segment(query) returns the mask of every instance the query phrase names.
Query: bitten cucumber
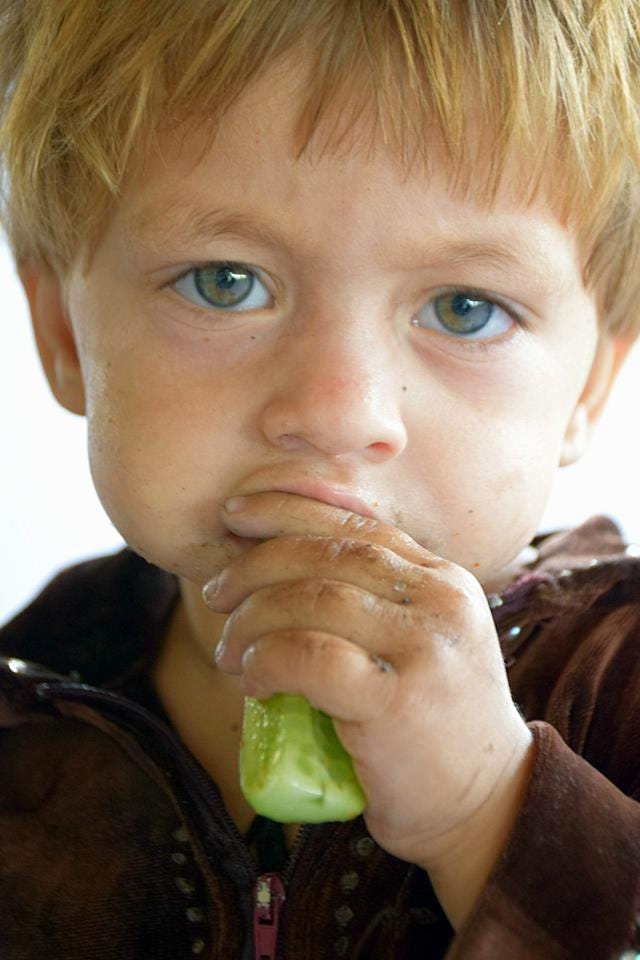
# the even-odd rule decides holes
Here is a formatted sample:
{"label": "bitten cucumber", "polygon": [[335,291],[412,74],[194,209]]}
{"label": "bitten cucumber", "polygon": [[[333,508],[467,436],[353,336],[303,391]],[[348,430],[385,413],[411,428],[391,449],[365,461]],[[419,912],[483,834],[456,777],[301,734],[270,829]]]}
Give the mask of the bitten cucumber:
{"label": "bitten cucumber", "polygon": [[327,714],[312,707],[303,696],[290,694],[276,694],[263,702],[247,696],[244,703],[243,732],[239,758],[240,784],[246,800],[257,813],[276,821],[287,823],[341,821],[353,819],[364,810],[366,799],[355,773],[352,760],[338,739],[331,719]]}

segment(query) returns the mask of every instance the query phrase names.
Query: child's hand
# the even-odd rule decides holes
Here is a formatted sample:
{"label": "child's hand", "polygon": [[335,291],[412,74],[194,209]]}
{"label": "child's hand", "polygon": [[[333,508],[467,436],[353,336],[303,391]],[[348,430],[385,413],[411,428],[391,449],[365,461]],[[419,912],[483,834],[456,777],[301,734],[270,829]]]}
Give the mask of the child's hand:
{"label": "child's hand", "polygon": [[350,754],[368,801],[364,816],[370,833],[387,852],[445,877],[448,864],[470,862],[473,845],[487,847],[485,873],[500,850],[517,809],[532,736],[512,702],[498,640],[485,594],[475,577],[459,566],[433,555],[397,528],[308,498],[273,492],[247,496],[242,511],[224,514],[225,525],[238,535],[261,538],[265,541],[236,557],[220,577],[218,594],[206,587],[206,603],[216,611],[230,613],[216,655],[219,668],[242,676],[246,694],[262,699],[278,692],[299,693],[333,718],[336,732]]}

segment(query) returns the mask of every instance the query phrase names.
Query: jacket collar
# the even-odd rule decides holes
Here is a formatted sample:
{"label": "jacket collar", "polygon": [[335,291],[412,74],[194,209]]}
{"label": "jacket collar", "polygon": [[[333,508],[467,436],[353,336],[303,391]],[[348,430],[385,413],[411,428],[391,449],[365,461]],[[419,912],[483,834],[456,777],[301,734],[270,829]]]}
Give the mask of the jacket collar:
{"label": "jacket collar", "polygon": [[610,517],[597,515],[575,528],[535,537],[532,546],[536,554],[509,585],[499,593],[488,596],[504,654],[513,655],[534,626],[543,621],[565,614],[582,612],[613,591],[617,591],[619,602],[640,600],[640,545],[626,543],[618,526]]}

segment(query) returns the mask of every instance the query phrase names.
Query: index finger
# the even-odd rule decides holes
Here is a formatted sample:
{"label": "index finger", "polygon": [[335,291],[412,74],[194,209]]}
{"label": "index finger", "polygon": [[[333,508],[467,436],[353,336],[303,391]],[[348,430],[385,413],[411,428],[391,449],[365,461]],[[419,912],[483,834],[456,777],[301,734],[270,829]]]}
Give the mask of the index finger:
{"label": "index finger", "polygon": [[386,522],[368,517],[304,496],[274,491],[266,491],[235,498],[242,501],[242,509],[229,512],[224,506],[222,513],[224,522],[230,531],[244,537],[268,539],[284,536],[340,537],[346,539],[361,540],[386,547],[408,561],[425,566],[439,566],[447,563],[420,545],[402,530]]}

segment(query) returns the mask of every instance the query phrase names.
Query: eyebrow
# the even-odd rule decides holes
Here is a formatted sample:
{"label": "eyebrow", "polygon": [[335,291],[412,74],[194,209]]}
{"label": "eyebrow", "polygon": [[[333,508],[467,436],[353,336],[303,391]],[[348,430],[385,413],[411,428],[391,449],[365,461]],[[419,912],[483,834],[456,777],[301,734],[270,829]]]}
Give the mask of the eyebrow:
{"label": "eyebrow", "polygon": [[[160,210],[154,207],[143,208],[128,224],[129,235],[137,242],[154,241],[169,236],[186,245],[210,242],[222,237],[252,242],[262,246],[286,248],[293,247],[300,252],[304,247],[304,241],[299,237],[289,237],[256,215],[220,208],[203,211],[196,209],[185,214],[184,203],[177,202]],[[437,239],[422,244],[411,242],[397,249],[398,258],[409,263],[413,261],[418,268],[430,265],[437,267],[443,264],[459,266],[489,265],[503,271],[524,270],[529,277],[538,279],[538,272],[535,268],[535,250],[526,243],[519,252],[513,245],[484,238],[471,240]],[[548,288],[551,278],[548,264],[540,264],[547,282],[543,284],[543,275],[539,275],[540,285]]]}
{"label": "eyebrow", "polygon": [[[153,207],[146,208],[132,218],[128,226],[128,231],[132,237],[145,241],[166,236],[169,232],[178,242],[193,243],[210,241],[222,236],[229,238],[248,240],[264,245],[275,246],[284,246],[287,242],[284,235],[261,219],[248,214],[218,208],[206,211],[194,210],[185,212],[183,204],[174,204],[163,209],[161,213]],[[152,225],[158,221],[164,225],[158,229]],[[178,210],[181,215],[181,221],[176,220],[175,215]]]}

